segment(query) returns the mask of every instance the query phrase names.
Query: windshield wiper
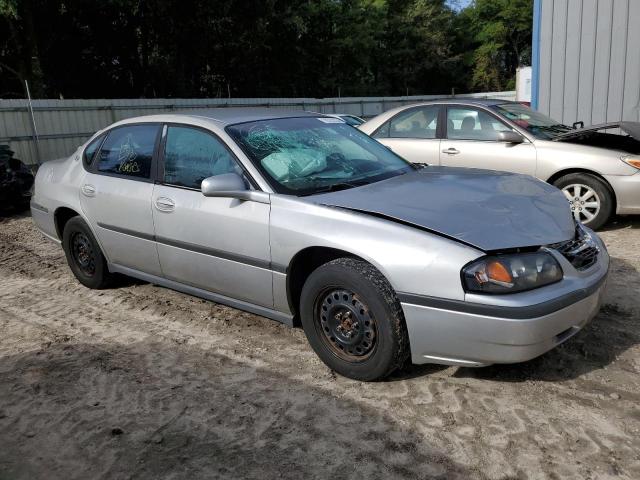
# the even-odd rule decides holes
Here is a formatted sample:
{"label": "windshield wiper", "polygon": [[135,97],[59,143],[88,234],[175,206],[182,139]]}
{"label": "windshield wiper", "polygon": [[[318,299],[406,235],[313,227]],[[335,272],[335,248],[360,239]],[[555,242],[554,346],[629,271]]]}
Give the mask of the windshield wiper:
{"label": "windshield wiper", "polygon": [[318,188],[308,193],[299,196],[305,196],[314,195],[320,193],[324,193],[333,192],[343,190],[365,185],[369,182],[352,183],[346,182],[339,182],[333,184]]}
{"label": "windshield wiper", "polygon": [[561,134],[566,133],[572,130],[571,128],[565,125],[561,124],[554,124],[556,125],[546,126],[537,126],[538,129],[544,131],[557,134]]}

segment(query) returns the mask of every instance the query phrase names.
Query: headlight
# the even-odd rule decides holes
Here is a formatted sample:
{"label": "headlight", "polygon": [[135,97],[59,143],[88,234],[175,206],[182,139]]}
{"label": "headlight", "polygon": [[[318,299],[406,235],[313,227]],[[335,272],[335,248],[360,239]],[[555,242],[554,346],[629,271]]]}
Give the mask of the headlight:
{"label": "headlight", "polygon": [[564,277],[561,267],[551,254],[542,251],[540,252],[488,256],[474,262],[465,267],[462,272],[464,286],[467,291],[496,294],[513,293],[534,289],[560,281]]}
{"label": "headlight", "polygon": [[635,156],[626,155],[621,157],[620,157],[622,161],[635,168],[640,169],[640,158]]}

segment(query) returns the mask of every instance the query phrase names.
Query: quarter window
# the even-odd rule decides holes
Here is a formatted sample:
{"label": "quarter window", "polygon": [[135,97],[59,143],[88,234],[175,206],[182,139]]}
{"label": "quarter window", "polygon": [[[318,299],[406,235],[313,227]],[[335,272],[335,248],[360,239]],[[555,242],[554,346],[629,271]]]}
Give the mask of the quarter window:
{"label": "quarter window", "polygon": [[100,172],[108,173],[149,180],[150,176],[153,154],[157,136],[159,131],[159,125],[133,125],[119,128],[110,131],[100,151],[97,169]]}
{"label": "quarter window", "polygon": [[513,130],[494,116],[484,111],[474,108],[452,107],[447,108],[447,139],[487,141],[499,141],[499,132]]}
{"label": "quarter window", "polygon": [[92,163],[98,148],[100,145],[104,137],[103,134],[95,139],[86,147],[84,151],[83,158],[84,163],[88,166]]}
{"label": "quarter window", "polygon": [[207,177],[228,173],[237,173],[242,175],[242,170],[222,142],[213,135],[201,130],[187,127],[171,126],[167,130],[164,160],[164,183],[184,187],[200,189],[202,181]]}

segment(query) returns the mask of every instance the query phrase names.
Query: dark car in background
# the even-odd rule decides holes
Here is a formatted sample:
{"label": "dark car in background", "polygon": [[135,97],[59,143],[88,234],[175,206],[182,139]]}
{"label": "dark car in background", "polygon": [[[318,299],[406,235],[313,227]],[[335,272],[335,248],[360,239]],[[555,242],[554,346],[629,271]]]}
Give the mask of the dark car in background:
{"label": "dark car in background", "polygon": [[14,157],[14,153],[8,145],[0,145],[0,210],[4,211],[9,210],[16,210],[20,211],[28,209],[31,196],[31,191],[34,181],[34,176],[28,167],[21,161]]}

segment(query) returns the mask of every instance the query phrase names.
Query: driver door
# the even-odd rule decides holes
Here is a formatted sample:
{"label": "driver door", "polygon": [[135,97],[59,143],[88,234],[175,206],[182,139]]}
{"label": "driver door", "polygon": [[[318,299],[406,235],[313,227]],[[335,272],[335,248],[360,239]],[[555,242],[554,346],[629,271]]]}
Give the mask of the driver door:
{"label": "driver door", "polygon": [[154,187],[152,206],[158,252],[163,275],[168,279],[262,306],[272,307],[273,301],[270,263],[269,224],[270,204],[227,198],[205,197],[200,190],[202,180],[208,177],[231,172],[244,174],[240,164],[223,142],[210,131],[185,125],[166,125],[161,148],[159,182]]}
{"label": "driver door", "polygon": [[486,169],[536,175],[536,150],[534,145],[525,138],[523,143],[516,144],[500,141],[498,135],[499,131],[513,131],[510,127],[493,115],[480,108],[461,105],[462,106],[447,106],[446,138],[441,141],[440,164],[446,166]]}

